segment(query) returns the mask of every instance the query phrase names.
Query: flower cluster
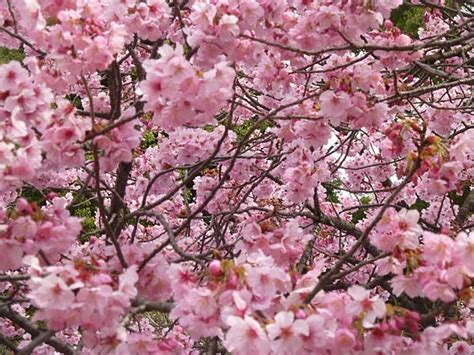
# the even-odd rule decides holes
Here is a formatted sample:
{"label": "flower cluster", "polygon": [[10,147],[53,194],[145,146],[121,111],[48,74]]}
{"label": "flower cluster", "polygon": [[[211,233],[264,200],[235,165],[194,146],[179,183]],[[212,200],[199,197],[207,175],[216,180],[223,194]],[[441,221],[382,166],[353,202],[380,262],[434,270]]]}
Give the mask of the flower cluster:
{"label": "flower cluster", "polygon": [[227,100],[231,98],[234,75],[234,70],[225,62],[219,62],[210,70],[202,71],[190,64],[185,58],[183,47],[179,44],[174,50],[170,45],[165,45],[159,49],[160,59],[156,60],[148,60],[143,64],[148,73],[147,78],[141,85],[141,90],[146,101],[145,109],[154,113],[154,122],[164,130],[171,130],[184,126],[198,127],[215,123],[214,117],[225,104]]}
{"label": "flower cluster", "polygon": [[457,297],[455,293],[461,291],[469,285],[469,278],[472,278],[474,271],[473,257],[474,255],[474,237],[473,233],[468,234],[464,233],[460,233],[454,239],[442,234],[434,234],[426,231],[423,235],[423,241],[425,246],[421,252],[410,253],[400,257],[392,261],[400,264],[405,264],[405,274],[401,268],[389,270],[398,275],[392,281],[393,288],[396,295],[399,295],[404,292],[411,297],[423,296],[433,301],[440,300],[447,302],[454,301]]}
{"label": "flower cluster", "polygon": [[0,299],[0,352],[43,354],[63,353],[100,354],[192,354],[203,353],[262,354],[453,354],[474,352],[474,241],[473,226],[474,132],[472,122],[472,10],[466,2],[381,0],[360,1],[296,0],[0,0]]}
{"label": "flower cluster", "polygon": [[35,255],[40,252],[47,260],[53,262],[59,259],[61,253],[65,253],[74,245],[75,241],[81,230],[80,218],[71,216],[67,208],[68,200],[64,198],[54,197],[42,209],[35,204],[30,204],[24,199],[19,199],[16,204],[16,209],[9,211],[3,208],[0,212],[1,219],[0,244],[5,253],[0,262],[0,270],[16,269],[22,265],[22,259],[24,255]]}

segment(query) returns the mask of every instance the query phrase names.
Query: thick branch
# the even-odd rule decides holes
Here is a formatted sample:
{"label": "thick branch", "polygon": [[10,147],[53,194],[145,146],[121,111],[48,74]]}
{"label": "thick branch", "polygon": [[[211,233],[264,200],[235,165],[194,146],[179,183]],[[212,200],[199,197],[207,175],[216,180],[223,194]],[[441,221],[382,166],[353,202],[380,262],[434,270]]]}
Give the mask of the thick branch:
{"label": "thick branch", "polygon": [[471,190],[468,195],[464,202],[459,209],[459,211],[456,217],[456,222],[462,227],[474,211],[474,190]]}
{"label": "thick branch", "polygon": [[[0,307],[0,316],[8,319],[23,329],[34,337],[40,336],[43,333],[36,327],[26,318],[9,310],[4,307]],[[55,337],[48,338],[44,342],[52,347],[60,353],[73,355],[74,351],[71,347]]]}

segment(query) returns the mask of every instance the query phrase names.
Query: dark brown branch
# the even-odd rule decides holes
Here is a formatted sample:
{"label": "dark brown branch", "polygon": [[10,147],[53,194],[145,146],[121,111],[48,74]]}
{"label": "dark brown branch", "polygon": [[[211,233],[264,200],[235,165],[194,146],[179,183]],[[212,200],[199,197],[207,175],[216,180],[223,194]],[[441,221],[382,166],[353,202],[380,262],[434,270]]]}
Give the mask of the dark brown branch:
{"label": "dark brown branch", "polygon": [[0,275],[0,282],[9,282],[24,281],[29,279],[31,277],[28,275]]}
{"label": "dark brown branch", "polygon": [[[36,327],[26,318],[22,316],[11,311],[4,307],[0,307],[0,316],[8,319],[18,326],[23,329],[34,337],[38,337],[43,333]],[[69,355],[73,355],[75,352],[71,347],[55,337],[51,337],[43,342],[51,346],[57,351],[64,354]]]}
{"label": "dark brown branch", "polygon": [[164,302],[158,303],[154,302],[150,302],[140,298],[137,298],[132,301],[132,306],[135,307],[143,307],[142,311],[145,312],[154,312],[167,313],[171,312],[172,308],[173,308],[174,304],[170,302]]}
{"label": "dark brown branch", "polygon": [[14,343],[12,342],[7,338],[0,332],[0,344],[1,344],[5,346],[11,350],[15,353],[17,353],[17,349]]}
{"label": "dark brown branch", "polygon": [[382,218],[385,212],[391,203],[408,183],[409,183],[416,172],[420,164],[420,160],[417,159],[413,167],[404,180],[393,193],[389,196],[385,202],[386,205],[380,209],[378,213],[371,222],[357,241],[351,248],[334,266],[331,270],[321,277],[319,282],[305,298],[303,303],[309,304],[316,295],[333,276],[338,273],[340,269],[348,259],[352,257],[356,252],[365,242],[368,238],[371,232]]}
{"label": "dark brown branch", "polygon": [[456,217],[456,221],[460,227],[463,227],[465,223],[472,214],[474,211],[474,190],[470,190],[470,191],[467,197],[462,205],[460,206],[459,211]]}
{"label": "dark brown branch", "polygon": [[18,351],[18,355],[27,355],[32,353],[35,348],[46,342],[54,336],[55,332],[51,330],[48,330],[42,333],[41,333],[37,336],[26,346]]}
{"label": "dark brown branch", "polygon": [[110,120],[115,120],[119,118],[121,114],[122,87],[122,82],[119,64],[114,60],[110,65],[107,74],[107,78],[109,91],[109,95],[111,108],[109,114]]}

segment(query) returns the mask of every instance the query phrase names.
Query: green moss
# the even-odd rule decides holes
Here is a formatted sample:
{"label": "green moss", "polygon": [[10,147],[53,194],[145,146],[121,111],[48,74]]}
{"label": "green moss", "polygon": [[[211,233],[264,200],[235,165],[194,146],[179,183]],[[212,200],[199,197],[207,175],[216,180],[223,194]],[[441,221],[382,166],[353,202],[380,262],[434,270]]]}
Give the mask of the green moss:
{"label": "green moss", "polygon": [[47,17],[46,20],[46,26],[53,26],[59,23],[59,19],[56,17]]}
{"label": "green moss", "polygon": [[357,223],[365,218],[366,218],[366,209],[362,208],[361,208],[356,211],[356,212],[352,214],[351,222],[354,224],[358,224]]}
{"label": "green moss", "polygon": [[96,230],[95,218],[93,217],[85,217],[81,222],[82,228],[82,232],[80,236],[79,235],[79,240],[82,244],[83,243],[87,242],[90,238],[91,233],[95,230]]}
{"label": "green moss", "polygon": [[193,197],[194,199],[193,193],[191,189],[187,187],[186,186],[183,190],[183,197],[185,204],[189,204],[193,202]]}
{"label": "green moss", "polygon": [[138,71],[136,67],[137,66],[133,66],[131,69],[130,74],[132,81],[136,81],[138,78]]}
{"label": "green moss", "polygon": [[[253,117],[239,125],[235,125],[232,129],[237,135],[238,140],[241,141],[243,138],[256,123],[257,121],[257,117]],[[266,121],[262,123],[261,123],[259,128],[257,129],[262,133],[266,131],[268,128],[272,127],[272,123],[270,121]]]}
{"label": "green moss", "polygon": [[0,355],[6,355],[13,354],[13,352],[6,347],[0,344]]}
{"label": "green moss", "polygon": [[335,203],[339,203],[340,202],[338,196],[337,190],[336,187],[338,187],[342,184],[340,180],[335,180],[330,183],[324,183],[321,185],[325,188],[326,192],[326,200],[329,202]]}
{"label": "green moss", "polygon": [[206,131],[209,132],[213,132],[215,130],[215,126],[211,125],[206,125],[202,128]]}
{"label": "green moss", "polygon": [[155,225],[156,223],[150,220],[146,220],[148,219],[141,218],[138,223],[144,227],[151,227]]}
{"label": "green moss", "polygon": [[93,161],[94,159],[94,155],[92,151],[86,151],[85,154],[85,161],[88,162]]}
{"label": "green moss", "polygon": [[81,224],[82,226],[82,230],[79,239],[82,243],[86,242],[90,238],[87,236],[97,229],[95,215],[96,207],[92,200],[89,199],[82,195],[74,197],[74,203],[70,209],[71,215],[82,218]]}
{"label": "green moss", "polygon": [[415,203],[411,206],[410,207],[409,209],[414,209],[420,212],[428,207],[429,207],[429,203],[426,202],[426,201],[419,199],[417,199]]}
{"label": "green moss", "polygon": [[66,97],[71,103],[75,108],[83,110],[84,109],[80,96],[76,94],[73,93],[66,96]]}
{"label": "green moss", "polygon": [[463,205],[464,202],[468,196],[470,192],[471,188],[470,184],[466,184],[462,190],[462,192],[460,195],[455,191],[448,193],[448,196],[452,203],[459,206]]}
{"label": "green moss", "polygon": [[418,38],[418,30],[423,24],[424,9],[421,7],[414,7],[407,4],[404,4],[392,11],[391,18],[392,22],[404,33],[408,35],[413,38]]}
{"label": "green moss", "polygon": [[23,51],[16,49],[11,49],[4,47],[0,47],[0,64],[4,64],[9,62],[13,60],[17,61],[21,61],[24,59],[24,55]]}
{"label": "green moss", "polygon": [[144,132],[141,143],[140,144],[141,149],[145,150],[150,147],[156,146],[158,143],[157,137],[157,133],[149,130],[148,130]]}
{"label": "green moss", "polygon": [[44,202],[44,193],[40,190],[34,187],[27,186],[22,188],[20,196],[24,198],[29,202],[35,202],[39,205],[42,205]]}
{"label": "green moss", "polygon": [[[182,192],[182,194],[185,204],[189,204],[192,203],[195,196],[195,191],[193,191],[193,181],[190,182],[190,183],[183,187]],[[187,173],[186,169],[178,169],[179,178],[180,182],[183,182],[187,177]]]}

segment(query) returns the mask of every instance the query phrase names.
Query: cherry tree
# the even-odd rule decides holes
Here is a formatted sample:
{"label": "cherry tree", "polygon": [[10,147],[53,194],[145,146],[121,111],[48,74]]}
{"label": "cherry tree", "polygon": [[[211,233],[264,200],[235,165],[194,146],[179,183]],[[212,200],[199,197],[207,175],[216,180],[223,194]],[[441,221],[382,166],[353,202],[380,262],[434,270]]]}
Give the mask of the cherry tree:
{"label": "cherry tree", "polygon": [[442,354],[474,354],[474,228],[473,208],[474,136],[473,103],[474,8],[469,2],[432,0],[0,0],[0,44],[9,55],[0,68],[0,352],[24,354]]}

